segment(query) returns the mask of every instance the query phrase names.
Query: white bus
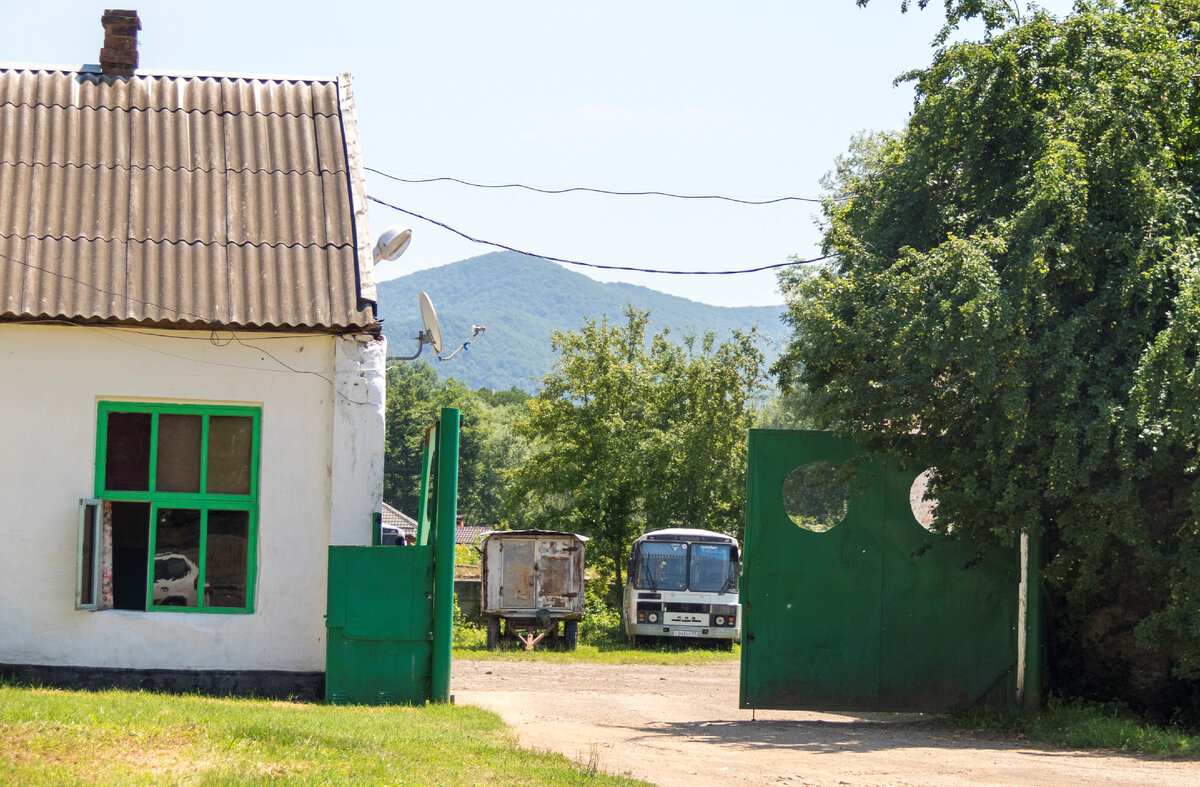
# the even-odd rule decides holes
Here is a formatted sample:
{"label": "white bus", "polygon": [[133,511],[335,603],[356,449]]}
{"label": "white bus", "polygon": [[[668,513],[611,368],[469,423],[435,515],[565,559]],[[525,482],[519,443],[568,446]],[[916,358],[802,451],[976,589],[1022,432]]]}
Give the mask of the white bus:
{"label": "white bus", "polygon": [[632,644],[663,637],[682,637],[712,639],[731,649],[734,641],[740,639],[740,612],[738,594],[740,555],[737,539],[720,533],[695,529],[672,528],[647,533],[636,540],[631,549],[623,604],[624,630]]}

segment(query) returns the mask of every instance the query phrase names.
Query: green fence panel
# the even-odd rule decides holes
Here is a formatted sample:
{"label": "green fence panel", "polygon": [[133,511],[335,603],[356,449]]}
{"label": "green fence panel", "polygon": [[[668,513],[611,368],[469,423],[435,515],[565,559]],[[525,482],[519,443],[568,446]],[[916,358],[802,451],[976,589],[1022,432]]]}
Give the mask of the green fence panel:
{"label": "green fence panel", "polygon": [[859,464],[850,480],[844,518],[825,533],[804,529],[789,518],[783,495],[784,480],[797,468],[818,461],[844,467],[860,454],[853,443],[824,432],[750,431],[746,535],[741,596],[744,610],[740,705],[745,708],[908,711],[940,711],[959,706],[1013,704],[1016,696],[1018,563],[1016,550],[998,548],[983,553],[972,543],[931,533],[919,525],[910,506],[910,487],[923,468],[905,468],[900,460]]}
{"label": "green fence panel", "polygon": [[338,704],[364,704],[423,703],[431,700],[431,680],[433,613],[433,548],[412,546],[330,546],[329,551],[329,578],[327,608],[326,702]]}
{"label": "green fence panel", "polygon": [[335,704],[375,704],[449,702],[452,639],[453,597],[460,417],[458,409],[442,408],[440,421],[426,432],[419,513],[418,546],[378,546],[378,522],[374,529],[373,546],[333,546],[329,547],[327,610],[326,701]]}

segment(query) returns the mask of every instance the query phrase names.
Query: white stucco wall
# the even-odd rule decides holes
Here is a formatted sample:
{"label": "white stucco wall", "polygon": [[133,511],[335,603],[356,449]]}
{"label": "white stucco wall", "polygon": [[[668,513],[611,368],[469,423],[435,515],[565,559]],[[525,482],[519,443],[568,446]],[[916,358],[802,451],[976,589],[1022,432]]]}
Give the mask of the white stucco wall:
{"label": "white stucco wall", "polygon": [[386,341],[381,338],[346,336],[336,338],[334,347],[335,387],[333,426],[333,444],[339,448],[332,456],[331,544],[341,545],[371,544],[373,514],[381,511],[383,484],[383,449],[385,438],[385,420],[384,416]]}
{"label": "white stucco wall", "polygon": [[[331,511],[351,523],[337,543],[370,543],[370,511],[377,510],[382,458],[366,457],[382,451],[382,391],[350,398],[367,404],[334,407],[336,376],[349,375],[354,355],[334,370],[338,344],[347,342],[370,357],[375,347],[328,336],[305,337],[244,333],[239,344],[223,333],[214,344],[208,332],[174,333],[113,328],[0,324],[0,627],[0,663],[131,668],[318,671],[324,669],[327,546],[331,543]],[[253,405],[262,407],[257,577],[253,615],[75,610],[78,500],[94,493],[97,401],[132,400]],[[336,484],[350,502],[338,507],[333,502],[335,468],[369,469],[357,481],[351,472],[338,472]],[[378,420],[378,436],[356,436],[356,417],[370,433]],[[351,458],[334,451],[336,434],[340,451],[349,445]]]}

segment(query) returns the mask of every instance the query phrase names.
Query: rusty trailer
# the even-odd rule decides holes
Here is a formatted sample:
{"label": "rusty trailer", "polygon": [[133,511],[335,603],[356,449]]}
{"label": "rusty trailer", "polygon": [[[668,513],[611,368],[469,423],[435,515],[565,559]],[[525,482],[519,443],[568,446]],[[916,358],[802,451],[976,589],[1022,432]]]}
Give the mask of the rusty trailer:
{"label": "rusty trailer", "polygon": [[492,531],[486,534],[482,543],[482,576],[481,613],[487,622],[487,648],[495,649],[502,635],[517,637],[530,651],[546,637],[557,638],[560,633],[564,646],[574,650],[578,641],[578,625],[584,614],[584,545],[589,538],[574,533],[542,530]]}

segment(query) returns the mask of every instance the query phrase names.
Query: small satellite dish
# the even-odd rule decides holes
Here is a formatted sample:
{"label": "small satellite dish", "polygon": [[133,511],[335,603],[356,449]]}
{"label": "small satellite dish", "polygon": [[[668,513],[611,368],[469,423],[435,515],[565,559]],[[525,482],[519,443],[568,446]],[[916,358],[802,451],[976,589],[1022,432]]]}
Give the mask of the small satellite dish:
{"label": "small satellite dish", "polygon": [[425,341],[432,345],[434,351],[440,355],[443,345],[440,325],[432,302],[427,293],[422,291],[419,295],[419,308],[426,334]]}
{"label": "small satellite dish", "polygon": [[466,341],[448,356],[442,357],[443,339],[439,322],[432,302],[428,294],[423,291],[419,293],[418,304],[424,328],[416,338],[418,345],[416,353],[410,356],[389,356],[387,360],[403,361],[414,360],[419,357],[425,344],[432,345],[440,361],[450,360],[460,353],[466,351],[474,338],[482,334],[487,329],[483,326],[472,325],[472,337]]}
{"label": "small satellite dish", "polygon": [[374,263],[377,264],[381,261],[391,261],[396,259],[404,253],[411,241],[412,233],[411,228],[397,225],[388,228],[380,235],[374,249]]}

